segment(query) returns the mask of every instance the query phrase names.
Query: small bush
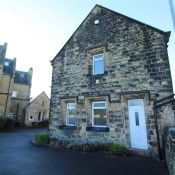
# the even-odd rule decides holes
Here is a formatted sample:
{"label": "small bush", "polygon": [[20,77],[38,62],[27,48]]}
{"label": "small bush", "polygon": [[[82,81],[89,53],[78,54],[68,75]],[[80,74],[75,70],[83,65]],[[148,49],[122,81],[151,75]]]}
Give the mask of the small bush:
{"label": "small bush", "polygon": [[109,142],[108,147],[109,153],[115,155],[127,155],[128,154],[128,150],[126,146],[118,144],[110,143]]}
{"label": "small bush", "polygon": [[48,132],[39,132],[41,133],[37,133],[35,136],[35,141],[36,143],[41,145],[45,145],[50,143],[50,138]]}
{"label": "small bush", "polygon": [[6,126],[5,124],[5,129],[10,130],[10,131],[14,130],[15,122],[14,118],[5,117],[7,118]]}
{"label": "small bush", "polygon": [[38,121],[37,126],[41,127],[45,127],[48,126],[48,120],[44,120],[44,121],[39,122]]}
{"label": "small bush", "polygon": [[104,152],[108,151],[108,148],[106,143],[104,143],[100,142],[98,138],[94,137],[95,138],[83,138],[85,137],[79,138],[70,138],[66,136],[62,135],[53,134],[51,137],[51,142],[50,144],[52,147],[59,148],[74,150],[83,151],[91,152],[95,152],[104,151]]}
{"label": "small bush", "polygon": [[6,122],[7,122],[7,118],[6,117],[0,116],[0,130],[5,128]]}

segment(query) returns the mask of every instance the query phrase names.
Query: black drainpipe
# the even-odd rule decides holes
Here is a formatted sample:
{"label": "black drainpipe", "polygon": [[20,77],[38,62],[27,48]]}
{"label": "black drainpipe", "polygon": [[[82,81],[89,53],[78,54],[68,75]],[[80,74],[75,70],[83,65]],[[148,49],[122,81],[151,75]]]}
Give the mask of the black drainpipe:
{"label": "black drainpipe", "polygon": [[9,94],[11,81],[12,75],[10,75],[10,79],[9,83],[7,96],[6,103],[5,107],[4,116],[5,117],[7,109],[8,98]]}
{"label": "black drainpipe", "polygon": [[158,149],[159,157],[160,161],[162,159],[161,152],[160,144],[159,133],[157,119],[157,112],[155,102],[154,103],[154,113],[155,121],[155,125],[157,137]]}

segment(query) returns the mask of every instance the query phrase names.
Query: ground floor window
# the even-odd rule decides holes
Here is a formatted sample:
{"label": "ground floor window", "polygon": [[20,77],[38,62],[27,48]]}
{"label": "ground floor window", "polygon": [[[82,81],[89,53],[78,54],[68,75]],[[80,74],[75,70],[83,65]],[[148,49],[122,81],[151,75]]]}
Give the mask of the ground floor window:
{"label": "ground floor window", "polygon": [[33,115],[30,115],[29,118],[29,120],[33,120],[34,119]]}
{"label": "ground floor window", "polygon": [[70,126],[74,126],[75,124],[75,103],[67,103],[66,119],[66,125]]}
{"label": "ground floor window", "polygon": [[38,115],[38,122],[45,120],[45,112],[39,112]]}
{"label": "ground floor window", "polygon": [[101,127],[105,127],[107,126],[106,115],[106,102],[104,101],[100,101],[98,102],[92,102],[92,126]]}

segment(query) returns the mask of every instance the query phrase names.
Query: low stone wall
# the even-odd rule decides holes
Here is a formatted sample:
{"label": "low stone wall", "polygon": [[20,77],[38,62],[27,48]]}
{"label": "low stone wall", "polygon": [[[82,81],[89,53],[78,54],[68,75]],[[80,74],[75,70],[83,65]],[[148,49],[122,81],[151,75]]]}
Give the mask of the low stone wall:
{"label": "low stone wall", "polygon": [[167,127],[165,130],[164,134],[165,142],[165,155],[168,168],[169,172],[169,175],[175,175],[175,126],[170,126],[172,127]]}

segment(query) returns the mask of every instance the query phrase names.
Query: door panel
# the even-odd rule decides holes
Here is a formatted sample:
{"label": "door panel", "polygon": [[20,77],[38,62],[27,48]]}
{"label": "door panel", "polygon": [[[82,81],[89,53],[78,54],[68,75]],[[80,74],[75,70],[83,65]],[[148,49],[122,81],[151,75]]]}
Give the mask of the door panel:
{"label": "door panel", "polygon": [[135,148],[146,149],[147,149],[147,139],[146,128],[145,119],[144,110],[143,106],[129,106],[129,110],[130,124],[131,141],[131,147]]}

